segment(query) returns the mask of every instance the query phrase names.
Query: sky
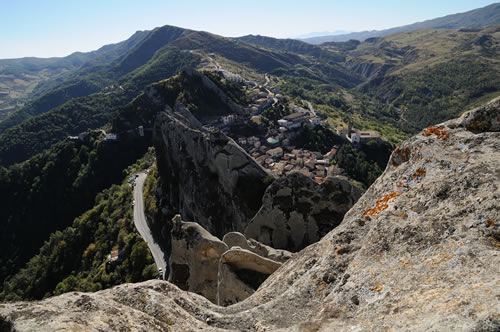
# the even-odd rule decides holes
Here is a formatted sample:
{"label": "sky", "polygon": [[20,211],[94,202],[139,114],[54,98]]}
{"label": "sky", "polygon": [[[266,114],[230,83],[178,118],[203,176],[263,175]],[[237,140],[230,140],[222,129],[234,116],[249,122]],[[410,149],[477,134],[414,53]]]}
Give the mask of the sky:
{"label": "sky", "polygon": [[97,49],[101,46],[125,40],[138,30],[150,30],[158,26],[171,25],[210,32],[229,37],[257,34],[281,38],[291,37],[318,31],[345,30],[349,31],[378,30],[394,27],[483,7],[496,2],[489,0],[422,0],[418,1],[392,0],[371,1],[367,0],[299,0],[265,0],[240,1],[234,0],[96,0],[0,0],[0,59],[33,56],[42,57],[65,56],[77,51],[85,52]]}

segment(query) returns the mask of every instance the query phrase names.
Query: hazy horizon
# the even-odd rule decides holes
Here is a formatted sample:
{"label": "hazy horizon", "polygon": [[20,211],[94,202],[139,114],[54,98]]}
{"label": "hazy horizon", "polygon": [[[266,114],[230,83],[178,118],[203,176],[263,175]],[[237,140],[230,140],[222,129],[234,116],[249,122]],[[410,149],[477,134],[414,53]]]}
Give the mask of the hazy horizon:
{"label": "hazy horizon", "polygon": [[105,45],[119,42],[128,38],[138,30],[148,30],[165,25],[172,25],[195,30],[202,30],[229,37],[256,34],[280,38],[289,38],[309,34],[315,31],[333,31],[340,30],[353,31],[380,30],[414,23],[487,6],[496,2],[485,0],[465,0],[421,1],[417,3],[403,3],[393,0],[376,3],[366,0],[353,1],[349,3],[337,1],[276,1],[271,3],[259,0],[243,4],[226,1],[220,1],[208,3],[197,0],[187,1],[180,3],[169,3],[155,0],[142,2],[109,0],[104,3],[96,0],[67,2],[60,0],[43,3],[31,0],[3,4],[0,27],[3,32],[0,36],[0,59],[28,57],[63,57],[75,52],[89,52]]}

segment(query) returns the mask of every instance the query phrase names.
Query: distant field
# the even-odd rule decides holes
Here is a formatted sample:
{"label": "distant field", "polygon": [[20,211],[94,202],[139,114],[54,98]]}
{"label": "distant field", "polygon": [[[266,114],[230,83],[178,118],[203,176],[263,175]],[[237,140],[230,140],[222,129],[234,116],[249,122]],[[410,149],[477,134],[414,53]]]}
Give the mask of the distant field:
{"label": "distant field", "polygon": [[0,121],[7,117],[10,112],[23,105],[35,86],[40,82],[46,80],[52,76],[46,72],[41,72],[37,75],[19,74],[0,74]]}

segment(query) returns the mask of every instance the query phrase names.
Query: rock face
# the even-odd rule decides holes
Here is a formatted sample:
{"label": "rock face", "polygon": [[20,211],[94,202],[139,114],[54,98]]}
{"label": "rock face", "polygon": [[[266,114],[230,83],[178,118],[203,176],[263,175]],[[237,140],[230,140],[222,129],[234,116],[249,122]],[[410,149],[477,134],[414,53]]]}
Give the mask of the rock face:
{"label": "rock face", "polygon": [[237,247],[234,247],[224,253],[221,257],[219,263],[218,279],[217,298],[217,304],[227,306],[241,301],[253,294],[266,279],[283,264],[263,257],[251,251]]}
{"label": "rock face", "polygon": [[197,223],[191,222],[184,222],[180,220],[180,215],[173,218],[172,239],[172,251],[169,258],[169,269],[170,267],[169,281],[175,284],[181,288],[204,296],[211,301],[216,303],[218,275],[218,268],[219,260],[223,253],[228,250],[228,246],[217,238],[213,236]]}
{"label": "rock face", "polygon": [[319,184],[301,173],[296,172],[274,181],[265,192],[262,207],[246,228],[245,233],[246,238],[253,238],[262,243],[275,248],[297,251],[312,243],[316,242],[335,227],[340,224],[345,214],[361,196],[359,190],[342,177],[328,177],[324,183]]}
{"label": "rock face", "polygon": [[[267,186],[263,181],[269,174],[231,139],[220,132],[209,132],[203,129],[200,122],[180,103],[173,105],[164,105],[164,112],[160,112],[156,117],[153,135],[157,158],[157,163],[162,182],[163,204],[171,215],[180,213],[183,219],[198,222],[212,234],[221,237],[227,232],[236,231],[242,232],[250,220],[259,209],[262,197]],[[155,90],[149,93],[151,99],[162,104],[162,88],[153,86]],[[220,96],[212,94],[212,99]]]}
{"label": "rock face", "polygon": [[403,143],[393,154],[385,171],[346,215],[342,223],[318,242],[306,248],[286,262],[264,282],[254,294],[243,301],[228,307],[217,306],[196,294],[185,292],[167,282],[157,281],[124,285],[92,294],[70,293],[39,302],[0,304],[1,325],[21,331],[84,330],[108,330],[131,329],[145,330],[327,331],[498,331],[500,327],[500,276],[500,133],[498,129],[500,117],[500,101],[496,100],[487,107],[467,113],[458,120],[427,128],[421,133]]}
{"label": "rock face", "polygon": [[226,306],[240,301],[253,294],[263,281],[276,270],[288,259],[292,256],[289,252],[274,249],[261,244],[254,240],[249,241],[240,233],[234,232],[226,234],[223,241],[213,236],[199,224],[192,222],[184,222],[178,214],[172,220],[173,225],[171,242],[172,246],[169,262],[169,281],[175,284],[182,289],[202,295],[214,303]]}

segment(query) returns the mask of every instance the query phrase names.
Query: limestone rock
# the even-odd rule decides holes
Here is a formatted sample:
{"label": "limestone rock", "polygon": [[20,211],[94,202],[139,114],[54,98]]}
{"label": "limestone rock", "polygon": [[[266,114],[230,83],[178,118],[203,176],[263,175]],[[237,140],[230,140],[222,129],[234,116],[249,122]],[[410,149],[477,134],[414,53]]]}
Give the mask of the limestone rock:
{"label": "limestone rock", "polygon": [[294,255],[288,251],[279,249],[275,249],[269,246],[263,244],[253,239],[248,239],[242,234],[238,232],[231,232],[226,234],[223,238],[223,242],[227,244],[230,249],[234,247],[239,247],[248,250],[261,256],[265,258],[268,258],[274,261],[283,263]]}
{"label": "limestone rock", "polygon": [[221,256],[228,248],[226,244],[215,237],[198,224],[193,222],[185,222],[178,220],[181,218],[177,217],[174,219],[172,231],[172,250],[169,259],[170,274],[169,275],[169,281],[175,284],[184,290],[188,290],[202,295],[211,301],[216,302],[217,293],[218,267],[219,260]]}
{"label": "limestone rock", "polygon": [[281,266],[281,263],[263,257],[248,250],[242,249],[238,247],[234,247],[222,254],[219,264],[219,272],[218,276],[219,280],[217,292],[218,292],[217,303],[225,306],[233,304],[241,301],[253,294],[264,281],[275,271]]}
{"label": "limestone rock", "polygon": [[459,118],[455,120],[446,121],[445,125],[451,128],[463,127],[474,133],[487,132],[500,132],[500,118],[497,111],[500,107],[500,97],[497,97],[487,104],[470,111],[466,112]]}
{"label": "limestone rock", "polygon": [[[157,158],[158,170],[162,180],[162,203],[171,214],[180,213],[184,219],[198,222],[211,233],[220,237],[231,231],[243,231],[249,221],[259,209],[261,199],[267,186],[263,181],[269,174],[231,139],[220,132],[208,132],[202,129],[184,113],[188,112],[182,105],[176,105],[173,111],[167,104],[164,112],[158,113],[153,134]],[[182,110],[182,114],[174,110]]]}
{"label": "limestone rock", "polygon": [[250,270],[269,275],[278,269],[281,265],[281,263],[265,258],[252,252],[251,251],[239,248],[232,248],[221,255],[220,264],[227,264],[232,266],[236,269],[241,270]]}
{"label": "limestone rock", "polygon": [[254,294],[243,301],[227,307],[216,306],[198,295],[183,291],[167,282],[159,281],[123,285],[92,294],[70,293],[37,302],[0,304],[1,326],[10,325],[19,331],[88,330],[138,330],[161,331],[169,330],[204,331],[494,331],[500,330],[500,225],[500,131],[486,131],[491,127],[482,121],[500,118],[500,107],[490,105],[468,114],[468,121],[477,122],[472,128],[455,121],[451,127],[446,124],[427,129],[403,143],[393,154],[385,171],[345,216],[343,222],[319,241],[296,254],[269,277]]}
{"label": "limestone rock", "polygon": [[361,196],[358,189],[342,177],[328,177],[325,182],[319,184],[299,172],[295,172],[286,177],[281,178],[275,181],[269,186],[264,195],[262,207],[246,228],[245,233],[246,238],[253,238],[262,243],[275,248],[297,251],[312,243],[316,242],[335,227],[340,224],[345,214]]}
{"label": "limestone rock", "polygon": [[[240,301],[253,294],[266,278],[281,266],[281,262],[290,257],[291,253],[281,250],[276,250],[262,245],[255,241],[249,241],[240,233],[227,233],[222,242],[197,223],[182,221],[180,215],[176,215],[172,220],[171,242],[172,248],[169,260],[169,281],[175,284],[184,290],[190,291],[204,296],[211,301],[223,305],[229,305]],[[272,257],[278,258],[274,261]]]}

